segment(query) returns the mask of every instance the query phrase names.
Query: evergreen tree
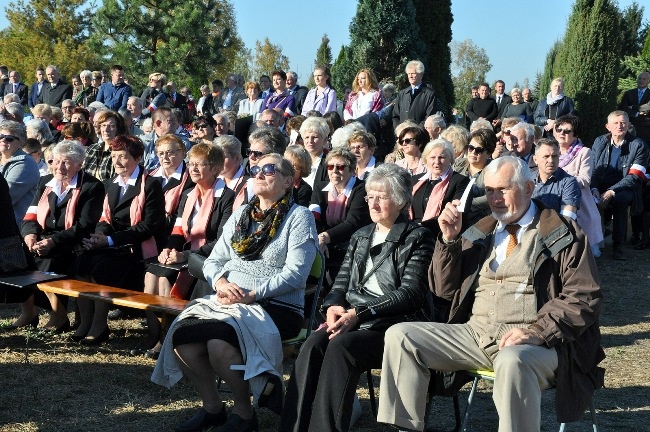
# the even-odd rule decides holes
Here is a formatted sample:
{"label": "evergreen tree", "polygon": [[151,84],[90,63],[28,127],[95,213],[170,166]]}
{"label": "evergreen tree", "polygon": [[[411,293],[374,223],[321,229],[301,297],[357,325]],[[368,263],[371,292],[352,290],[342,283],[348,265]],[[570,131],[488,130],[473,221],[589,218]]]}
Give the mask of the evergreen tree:
{"label": "evergreen tree", "polygon": [[[321,43],[318,48],[316,53],[316,57],[314,63],[314,67],[321,66],[332,68],[332,56],[331,49],[329,45],[330,41],[326,33],[325,35],[324,33]],[[309,79],[307,85],[308,88],[312,88],[315,84],[313,78],[313,74],[310,73]]]}
{"label": "evergreen tree", "polygon": [[623,92],[629,89],[637,87],[637,78],[640,73],[646,71],[650,71],[650,33],[648,33],[645,39],[645,42],[642,50],[640,54],[636,56],[628,56],[623,60],[623,64],[631,73],[626,77],[621,77],[618,84],[619,94],[619,99],[621,98]]}
{"label": "evergreen tree", "polygon": [[72,75],[77,74],[82,70],[99,66],[99,59],[87,43],[89,32],[91,13],[88,5],[85,0],[62,0],[55,2],[44,0],[20,0],[4,8],[10,26],[0,32],[0,57],[3,63],[20,72],[25,79],[31,79],[36,68],[52,64],[57,65],[63,77],[69,83]]}
{"label": "evergreen tree", "polygon": [[331,68],[332,76],[332,83],[338,95],[343,95],[345,87],[351,86],[356,74],[356,70],[350,58],[351,55],[349,47],[342,46],[336,60]]}
{"label": "evergreen tree", "polygon": [[617,86],[620,72],[620,55],[622,38],[621,31],[621,15],[615,4],[608,0],[577,0],[574,5],[562,46],[558,52],[554,68],[557,74],[565,79],[565,94],[574,98],[576,110],[581,117],[583,134],[581,138],[589,145],[595,137],[604,132],[605,117],[616,107]]}
{"label": "evergreen tree", "polygon": [[453,16],[451,12],[451,0],[413,0],[416,11],[416,21],[420,29],[419,37],[426,46],[427,59],[424,61],[425,67],[424,81],[431,83],[436,93],[448,108],[446,113],[450,114],[455,101],[453,81],[451,75],[451,51],[449,45],[452,39],[451,26],[453,22]]}
{"label": "evergreen tree", "polygon": [[552,46],[546,56],[545,64],[543,73],[538,76],[536,88],[533,94],[540,100],[545,99],[550,89],[550,85],[553,79],[557,77],[555,70],[554,71],[557,54],[563,43],[558,39]]}
{"label": "evergreen tree", "polygon": [[421,60],[427,60],[426,47],[419,37],[419,27],[415,20],[415,8],[412,0],[359,0],[356,14],[350,25],[350,47],[354,69],[368,68],[373,70],[379,80],[394,82],[399,87],[405,86],[407,80],[404,69],[408,61],[416,59]]}

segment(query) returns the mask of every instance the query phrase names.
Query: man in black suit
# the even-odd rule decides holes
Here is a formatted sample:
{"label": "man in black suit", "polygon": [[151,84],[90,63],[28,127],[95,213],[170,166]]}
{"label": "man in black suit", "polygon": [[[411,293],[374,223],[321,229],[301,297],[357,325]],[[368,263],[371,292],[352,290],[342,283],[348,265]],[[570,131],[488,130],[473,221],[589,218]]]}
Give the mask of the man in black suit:
{"label": "man in black suit", "polygon": [[636,132],[636,136],[642,139],[650,145],[650,105],[650,90],[648,86],[650,82],[650,72],[646,71],[638,75],[637,84],[637,89],[632,89],[625,92],[618,109],[625,111],[628,115],[631,123],[634,127]]}
{"label": "man in black suit", "polygon": [[509,95],[505,94],[505,83],[501,80],[497,80],[494,87],[495,89],[495,94],[494,98],[496,102],[497,106],[497,116],[492,122],[494,128],[496,133],[500,129],[501,123],[501,118],[504,112],[507,105],[512,102],[512,98]]}
{"label": "man in black suit", "polygon": [[424,65],[421,61],[413,60],[408,63],[405,69],[410,86],[404,89],[400,90],[395,101],[392,118],[394,128],[405,120],[409,119],[418,124],[423,125],[426,118],[438,112],[445,116],[445,109],[444,105],[435,95],[435,91],[423,84],[422,80],[424,73]]}
{"label": "man in black suit", "polygon": [[189,115],[187,103],[187,98],[183,95],[177,92],[177,89],[173,81],[168,81],[167,88],[168,100],[172,108],[180,110],[183,114],[183,125],[191,122]]}
{"label": "man in black suit", "polygon": [[50,85],[44,85],[38,99],[38,103],[43,103],[60,108],[63,100],[72,98],[72,87],[61,80],[59,71],[57,67],[58,66],[50,65],[46,67],[46,75]]}
{"label": "man in black suit", "polygon": [[12,93],[17,94],[20,98],[20,103],[23,105],[27,105],[28,99],[28,89],[25,84],[20,82],[20,73],[14,70],[9,72],[9,81],[2,90],[2,96]]}
{"label": "man in black suit", "polygon": [[35,75],[37,82],[33,83],[28,93],[28,105],[31,110],[34,106],[38,104],[38,99],[42,91],[42,88],[47,84],[45,80],[45,70],[41,67],[36,69]]}
{"label": "man in black suit", "polygon": [[296,112],[294,114],[299,115],[302,111],[302,106],[306,97],[308,90],[306,87],[298,85],[298,76],[296,72],[292,71],[287,72],[287,78],[286,83],[289,94],[293,96],[295,101]]}

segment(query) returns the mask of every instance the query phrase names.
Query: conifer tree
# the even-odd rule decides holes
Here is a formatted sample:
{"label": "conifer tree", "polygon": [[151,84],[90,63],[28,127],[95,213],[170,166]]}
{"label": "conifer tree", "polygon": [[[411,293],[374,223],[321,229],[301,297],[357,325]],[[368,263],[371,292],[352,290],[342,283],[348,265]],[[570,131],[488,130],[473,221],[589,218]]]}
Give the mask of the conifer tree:
{"label": "conifer tree", "polygon": [[[332,67],[332,53],[329,44],[330,41],[326,33],[322,38],[321,43],[318,48],[316,52],[316,57],[314,63],[314,68],[318,66],[322,66],[330,68]],[[313,78],[313,74],[309,70],[310,73],[308,82],[307,87],[312,88],[315,84]]]}

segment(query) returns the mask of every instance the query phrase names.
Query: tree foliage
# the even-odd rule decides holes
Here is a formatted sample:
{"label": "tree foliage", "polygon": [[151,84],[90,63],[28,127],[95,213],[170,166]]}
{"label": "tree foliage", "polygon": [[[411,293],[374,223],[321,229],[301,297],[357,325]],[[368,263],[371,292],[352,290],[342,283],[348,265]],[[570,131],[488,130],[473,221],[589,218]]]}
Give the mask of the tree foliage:
{"label": "tree foliage", "polygon": [[267,37],[264,42],[256,41],[254,59],[252,67],[253,76],[258,77],[264,74],[269,75],[275,70],[280,69],[286,72],[289,68],[289,58],[282,54],[282,47],[276,44],[272,44]]}
{"label": "tree foliage", "polygon": [[164,73],[173,79],[196,85],[205,83],[218,65],[225,63],[224,49],[233,44],[232,22],[224,18],[224,8],[231,8],[229,2],[220,0],[187,0],[180,2],[173,0],[103,0],[103,4],[97,12],[93,21],[93,42],[98,52],[102,53],[106,62],[124,64],[127,73],[134,81],[144,84],[149,73],[156,71]]}
{"label": "tree foliage", "polygon": [[[451,75],[451,51],[449,45],[452,39],[451,26],[453,22],[453,16],[451,12],[451,0],[413,0],[416,11],[416,21],[420,29],[419,37],[425,45],[428,56],[425,62],[425,73],[424,80],[430,82],[435,90],[438,97],[440,97],[447,107],[452,107],[455,101],[454,86]],[[451,114],[451,108],[447,112]]]}
{"label": "tree foliage", "polygon": [[574,98],[576,109],[580,115],[583,126],[582,138],[587,143],[591,143],[596,136],[604,132],[605,117],[616,107],[617,86],[620,72],[620,56],[622,39],[621,30],[621,13],[611,0],[577,0],[572,11],[562,45],[558,51],[554,69],[555,75],[563,77],[565,81],[565,93]]}
{"label": "tree foliage", "polygon": [[352,82],[356,75],[356,69],[352,61],[351,56],[352,56],[350,48],[342,45],[339,53],[331,69],[332,75],[332,82],[337,93],[337,95],[343,95],[345,87],[351,86]]}
{"label": "tree foliage", "polygon": [[412,0],[359,0],[356,14],[350,25],[350,48],[352,55],[351,59],[355,69],[368,68],[372,69],[379,80],[394,82],[398,87],[406,84],[404,69],[407,62],[414,59],[425,60],[427,56],[425,44],[419,38],[419,27],[415,19],[416,12]]}
{"label": "tree foliage", "polygon": [[[316,51],[316,55],[314,63],[314,67],[323,66],[331,68],[332,66],[332,53],[329,44],[330,41],[326,33],[322,38],[321,43]],[[315,84],[312,73],[310,74],[308,82],[307,87],[312,88]]]}
{"label": "tree foliage", "polygon": [[539,85],[534,94],[540,99],[546,98],[546,96],[550,89],[551,82],[557,77],[555,67],[556,58],[559,50],[563,43],[558,39],[551,47],[546,56],[544,70],[539,79]]}
{"label": "tree foliage", "polygon": [[471,97],[471,87],[485,81],[485,76],[492,67],[489,61],[486,51],[477,45],[470,38],[463,41],[451,43],[452,69],[452,77],[456,103],[457,106],[464,110]]}
{"label": "tree foliage", "polygon": [[90,7],[85,0],[19,0],[11,3],[4,9],[10,25],[0,33],[0,57],[4,63],[22,73],[26,80],[31,77],[37,67],[52,64],[57,65],[61,73],[69,82],[71,75],[98,65],[98,58],[87,43],[91,16]]}

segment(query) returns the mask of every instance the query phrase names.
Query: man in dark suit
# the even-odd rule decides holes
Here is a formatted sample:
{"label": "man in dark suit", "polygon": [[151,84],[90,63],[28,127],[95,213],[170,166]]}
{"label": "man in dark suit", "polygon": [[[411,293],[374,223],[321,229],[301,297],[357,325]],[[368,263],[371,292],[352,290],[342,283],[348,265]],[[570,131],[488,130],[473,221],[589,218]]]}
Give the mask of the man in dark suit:
{"label": "man in dark suit", "polygon": [[203,106],[203,111],[204,115],[212,116],[217,113],[219,113],[221,108],[223,104],[223,83],[220,79],[216,79],[212,81],[212,93],[206,96],[206,99]]}
{"label": "man in dark suit", "polygon": [[500,128],[501,122],[501,118],[504,112],[507,105],[512,102],[512,98],[509,95],[505,94],[505,83],[501,80],[497,80],[494,87],[495,89],[495,93],[494,98],[496,102],[497,106],[497,116],[492,122],[494,128],[496,133]]}
{"label": "man in dark suit", "polygon": [[172,107],[179,110],[183,113],[183,124],[190,123],[191,121],[188,110],[187,102],[187,98],[183,95],[177,92],[176,84],[172,81],[168,81],[167,88],[168,100]]}
{"label": "man in dark suit", "polygon": [[638,75],[637,84],[637,89],[632,89],[625,92],[618,109],[625,111],[628,115],[631,123],[634,127],[636,131],[636,136],[642,139],[650,145],[650,89],[647,88],[650,81],[650,72],[646,71]]}
{"label": "man in dark suit", "polygon": [[43,103],[60,108],[63,100],[72,98],[73,87],[61,80],[57,66],[51,65],[46,68],[46,74],[49,84],[43,86],[41,93],[38,98],[38,103]]}
{"label": "man in dark suit", "polygon": [[34,106],[38,104],[38,99],[41,93],[43,87],[47,84],[45,80],[45,71],[42,67],[38,67],[35,74],[37,81],[33,83],[28,93],[28,105],[31,110]]}
{"label": "man in dark suit", "polygon": [[6,95],[11,93],[16,94],[20,97],[20,103],[23,105],[27,105],[28,99],[28,89],[25,84],[20,82],[20,73],[14,70],[9,72],[9,81],[2,90],[2,96]]}
{"label": "man in dark suit", "polygon": [[491,122],[497,118],[498,108],[494,99],[490,97],[490,91],[489,84],[485,83],[480,83],[478,91],[479,97],[471,99],[466,108],[466,114],[470,121],[470,123],[480,119],[484,119]]}
{"label": "man in dark suit", "polygon": [[295,101],[296,112],[293,114],[300,114],[302,111],[302,106],[306,97],[308,90],[306,87],[298,85],[298,76],[296,72],[291,71],[287,73],[287,78],[286,83],[289,94],[293,96]]}
{"label": "man in dark suit", "polygon": [[408,63],[405,69],[410,85],[398,93],[393,110],[393,129],[408,118],[418,124],[423,125],[426,118],[436,113],[442,111],[443,118],[445,114],[445,108],[441,101],[435,95],[435,91],[423,84],[422,80],[424,73],[424,65],[421,61],[413,60]]}

